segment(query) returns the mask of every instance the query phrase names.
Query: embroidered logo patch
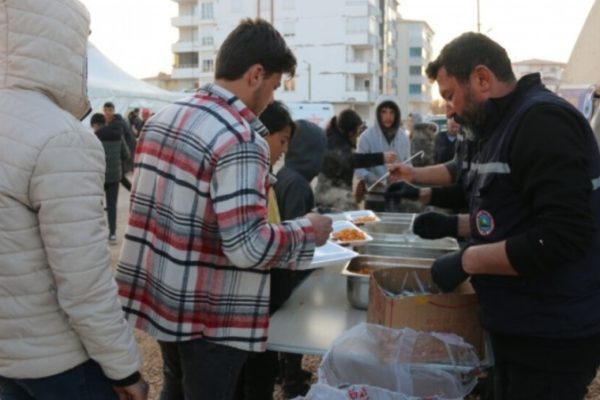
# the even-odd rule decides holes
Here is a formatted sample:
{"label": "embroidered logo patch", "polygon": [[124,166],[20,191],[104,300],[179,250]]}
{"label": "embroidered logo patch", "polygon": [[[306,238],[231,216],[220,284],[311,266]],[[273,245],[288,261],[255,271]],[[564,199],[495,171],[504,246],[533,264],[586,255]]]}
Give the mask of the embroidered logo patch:
{"label": "embroidered logo patch", "polygon": [[488,236],[493,232],[495,228],[495,224],[494,220],[492,216],[488,211],[484,210],[480,210],[476,215],[476,223],[477,229],[480,235],[484,236]]}

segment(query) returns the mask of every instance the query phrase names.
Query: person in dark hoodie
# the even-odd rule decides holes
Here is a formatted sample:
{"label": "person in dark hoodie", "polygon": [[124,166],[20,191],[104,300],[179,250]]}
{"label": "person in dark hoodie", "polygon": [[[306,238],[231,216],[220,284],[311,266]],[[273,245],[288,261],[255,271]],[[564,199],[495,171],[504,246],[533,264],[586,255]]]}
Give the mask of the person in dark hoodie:
{"label": "person in dark hoodie", "polygon": [[354,169],[393,163],[397,157],[394,151],[371,153],[355,153],[356,141],[364,126],[361,117],[354,111],[350,109],[345,109],[331,119],[326,129],[327,137],[327,152],[319,176],[316,190],[317,204],[321,209],[332,209],[347,210],[356,208],[352,193],[352,182]]}
{"label": "person in dark hoodie", "polygon": [[[372,127],[363,132],[358,139],[357,153],[371,153],[393,151],[397,154],[397,162],[402,162],[410,158],[410,141],[405,131],[401,126],[401,111],[395,99],[390,96],[380,96],[376,103],[374,123]],[[387,167],[383,165],[356,170],[355,175],[359,181],[357,192],[362,192],[373,184],[382,176],[387,173]],[[386,211],[384,194],[388,180],[384,180],[366,194],[365,208],[375,211]]]}

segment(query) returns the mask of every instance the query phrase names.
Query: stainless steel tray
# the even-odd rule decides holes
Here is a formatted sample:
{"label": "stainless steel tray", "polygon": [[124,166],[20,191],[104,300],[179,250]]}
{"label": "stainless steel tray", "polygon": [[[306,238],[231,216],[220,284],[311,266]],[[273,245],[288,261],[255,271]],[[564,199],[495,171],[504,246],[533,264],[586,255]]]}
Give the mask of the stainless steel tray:
{"label": "stainless steel tray", "polygon": [[405,267],[430,268],[433,260],[420,258],[392,257],[365,255],[361,255],[348,262],[342,271],[342,275],[347,276],[347,297],[349,302],[354,308],[361,309],[368,309],[368,298],[370,274],[365,274],[359,271],[367,267],[374,270],[384,268]]}
{"label": "stainless steel tray", "polygon": [[434,259],[454,250],[450,249],[440,249],[421,247],[416,247],[402,246],[392,242],[384,243],[373,241],[366,245],[358,248],[356,250],[359,254],[368,255],[407,258],[415,258]]}

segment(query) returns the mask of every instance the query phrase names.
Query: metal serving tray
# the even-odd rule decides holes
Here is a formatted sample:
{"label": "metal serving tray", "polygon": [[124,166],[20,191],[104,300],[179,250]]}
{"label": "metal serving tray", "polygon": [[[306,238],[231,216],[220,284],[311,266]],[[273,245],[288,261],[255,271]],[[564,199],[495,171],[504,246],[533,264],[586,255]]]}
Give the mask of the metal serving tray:
{"label": "metal serving tray", "polygon": [[416,258],[435,259],[447,253],[459,249],[450,249],[413,246],[403,246],[394,242],[385,242],[387,243],[378,242],[374,240],[366,245],[358,248],[356,250],[359,254],[368,255],[393,257],[408,258]]}
{"label": "metal serving tray", "polygon": [[342,275],[347,276],[347,297],[349,302],[354,308],[361,309],[368,309],[368,298],[370,274],[367,275],[360,271],[367,267],[374,270],[383,268],[404,267],[430,268],[433,261],[432,259],[397,257],[374,256],[368,255],[361,255],[348,262],[342,271]]}

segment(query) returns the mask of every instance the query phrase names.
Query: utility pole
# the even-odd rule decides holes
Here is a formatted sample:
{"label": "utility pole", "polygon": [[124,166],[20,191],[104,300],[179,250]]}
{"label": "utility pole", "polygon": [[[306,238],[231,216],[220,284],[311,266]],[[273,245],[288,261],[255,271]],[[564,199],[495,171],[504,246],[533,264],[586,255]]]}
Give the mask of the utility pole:
{"label": "utility pole", "polygon": [[273,26],[275,21],[274,16],[274,0],[271,0],[270,3],[270,21]]}
{"label": "utility pole", "polygon": [[477,4],[477,32],[480,33],[481,31],[480,14],[480,0],[476,0]]}
{"label": "utility pole", "polygon": [[256,5],[256,18],[260,18],[261,14],[260,10],[261,8],[261,1],[259,0],[257,0]]}
{"label": "utility pole", "polygon": [[307,66],[308,86],[308,101],[310,102],[312,99],[312,74],[311,67],[312,69],[311,63],[308,62],[303,60],[303,61]]}

